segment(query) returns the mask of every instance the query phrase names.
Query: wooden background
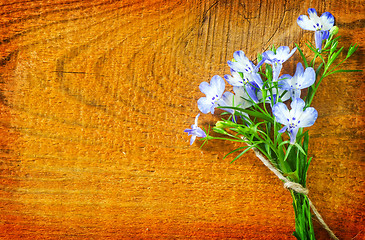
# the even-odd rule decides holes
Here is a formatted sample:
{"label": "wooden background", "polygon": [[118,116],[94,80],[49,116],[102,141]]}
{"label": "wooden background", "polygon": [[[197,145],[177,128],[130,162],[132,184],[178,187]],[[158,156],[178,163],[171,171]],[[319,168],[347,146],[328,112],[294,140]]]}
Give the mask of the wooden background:
{"label": "wooden background", "polygon": [[[345,69],[362,69],[364,61],[364,2],[360,0],[308,1],[287,0],[235,1],[122,1],[100,0],[87,1],[75,0],[1,0],[0,9],[0,202],[0,239],[293,239],[294,221],[291,196],[279,180],[251,153],[230,165],[232,158],[222,159],[235,145],[223,142],[211,142],[199,149],[200,141],[189,147],[189,137],[182,131],[193,123],[198,110],[196,102],[203,95],[197,88],[202,81],[209,81],[214,74],[222,75],[229,73],[228,61],[236,50],[244,50],[251,59],[274,44],[293,47],[295,41],[304,47],[305,40],[313,40],[313,32],[303,31],[296,25],[296,18],[313,6],[319,13],[330,11],[336,18],[336,25],[340,27],[341,43],[346,46],[356,42],[360,44],[358,54],[345,64]],[[326,221],[340,239],[365,239],[364,170],[364,73],[345,73],[326,78],[312,105],[319,111],[319,118],[311,130],[310,153],[314,157],[309,170],[308,183],[311,198]],[[207,129],[219,116],[202,115],[199,123]],[[282,71],[292,74],[299,58],[297,53]],[[326,233],[315,220],[314,225],[318,239],[329,239]]]}

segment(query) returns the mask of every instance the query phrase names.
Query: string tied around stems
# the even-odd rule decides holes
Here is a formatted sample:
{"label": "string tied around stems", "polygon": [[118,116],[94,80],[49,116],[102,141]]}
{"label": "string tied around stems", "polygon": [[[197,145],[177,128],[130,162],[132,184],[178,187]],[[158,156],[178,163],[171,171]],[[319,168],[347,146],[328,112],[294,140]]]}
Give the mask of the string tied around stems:
{"label": "string tied around stems", "polygon": [[[293,182],[289,180],[274,166],[271,163],[256,147],[252,147],[253,151],[254,151],[256,156],[262,161],[264,165],[270,169],[278,178],[284,182],[284,188],[289,189],[302,194],[306,195],[309,203],[310,207],[317,218],[319,222],[322,226],[328,233],[332,239],[337,240],[339,240],[325,222],[320,214],[314,205],[311,201],[308,196],[308,189],[303,187],[301,184]],[[252,146],[248,143],[248,139],[244,138],[243,138],[248,146]]]}

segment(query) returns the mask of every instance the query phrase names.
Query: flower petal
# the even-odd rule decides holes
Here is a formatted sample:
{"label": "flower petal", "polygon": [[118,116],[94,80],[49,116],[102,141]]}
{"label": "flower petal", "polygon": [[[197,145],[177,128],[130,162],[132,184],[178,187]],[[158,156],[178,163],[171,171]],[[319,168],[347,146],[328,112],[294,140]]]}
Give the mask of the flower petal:
{"label": "flower petal", "polygon": [[310,8],[308,9],[308,13],[310,17],[310,18],[317,17],[318,17],[318,15],[315,9],[314,8]]}
{"label": "flower petal", "polygon": [[234,59],[238,62],[243,62],[241,63],[249,62],[249,60],[246,56],[244,52],[241,50],[237,51],[235,51],[233,55]]}
{"label": "flower petal", "polygon": [[184,132],[188,133],[188,136],[191,135],[193,130],[191,129],[185,129]]}
{"label": "flower petal", "polygon": [[206,95],[206,96],[210,96],[214,95],[214,90],[210,85],[210,84],[206,82],[202,82],[199,86],[200,91]]}
{"label": "flower petal", "polygon": [[310,67],[305,70],[302,78],[298,79],[298,84],[300,84],[300,87],[298,88],[302,89],[306,88],[310,86],[315,83],[316,75],[314,69],[311,67]]}
{"label": "flower petal", "polygon": [[284,90],[289,90],[291,89],[291,85],[290,83],[292,78],[293,77],[288,74],[284,74],[277,80],[279,80],[279,84],[278,82],[279,88],[280,88]]}
{"label": "flower petal", "polygon": [[289,54],[290,50],[291,49],[287,46],[281,46],[279,47],[278,47],[276,51],[276,55],[285,55]]}
{"label": "flower petal", "polygon": [[285,104],[280,102],[274,105],[272,109],[273,114],[276,118],[276,121],[284,125],[289,125],[289,120],[290,116],[289,111]]}
{"label": "flower petal", "polygon": [[256,73],[258,71],[259,71],[260,66],[266,61],[266,59],[264,56],[260,62],[259,62],[255,68]]}
{"label": "flower petal", "polygon": [[297,22],[297,23],[302,29],[307,30],[315,31],[316,30],[313,25],[313,22],[307,17],[309,16],[303,15],[302,15],[298,17]]}
{"label": "flower petal", "polygon": [[296,117],[294,118],[299,119],[300,115],[303,113],[303,109],[305,105],[305,103],[302,99],[298,98],[295,98],[291,103],[291,110],[290,112],[292,117]]}
{"label": "flower petal", "polygon": [[195,118],[195,126],[198,126],[198,119],[200,115],[200,112]]}
{"label": "flower petal", "polygon": [[267,63],[271,63],[271,60],[275,58],[275,53],[273,51],[269,50],[267,51],[265,51],[262,55],[264,60],[265,58],[266,60]]}
{"label": "flower petal", "polygon": [[245,90],[246,88],[246,92],[245,92],[248,98],[251,105],[253,105],[252,101],[256,103],[260,102],[259,101],[259,100],[256,93],[257,93],[258,89],[254,85],[248,84],[247,83]]}
{"label": "flower petal", "polygon": [[329,30],[325,30],[327,31],[322,31],[322,35],[323,33],[322,38],[324,40],[325,40],[329,38],[330,34]]}
{"label": "flower petal", "polygon": [[228,66],[235,71],[239,72],[243,72],[245,71],[245,67],[242,63],[230,61],[227,61]]}
{"label": "flower petal", "polygon": [[295,144],[296,138],[299,128],[298,127],[296,128],[292,128],[290,131],[290,144]]}
{"label": "flower petal", "polygon": [[218,75],[214,75],[216,76],[213,76],[210,82],[210,86],[214,89],[216,94],[220,97],[223,93],[225,89],[225,83],[223,79]]}
{"label": "flower petal", "polygon": [[248,101],[249,98],[245,90],[245,87],[233,87],[233,90],[235,94],[234,101],[235,101],[235,105],[241,105],[238,107],[242,108],[246,108],[252,105]]}
{"label": "flower petal", "polygon": [[200,91],[205,94],[208,98],[212,96],[218,95],[219,98],[222,94],[225,88],[225,83],[223,79],[218,75],[214,75],[216,76],[213,76],[210,82],[210,84],[206,82],[202,82],[199,86]]}
{"label": "flower petal", "polygon": [[224,77],[229,84],[233,86],[244,86],[244,81],[240,74],[232,69],[231,70],[231,75],[233,76],[228,75],[228,74],[224,76]]}
{"label": "flower petal", "polygon": [[301,90],[299,89],[293,89],[291,92],[291,98],[293,99],[300,98],[301,92]]}
{"label": "flower petal", "polygon": [[296,69],[296,71],[293,77],[297,78],[303,75],[304,71],[304,68],[301,62],[298,62]]}
{"label": "flower petal", "polygon": [[257,84],[260,89],[262,88],[263,84],[263,82],[260,76],[260,74],[256,73],[252,73],[252,80]]}
{"label": "flower petal", "polygon": [[302,128],[303,127],[308,127],[313,125],[316,120],[318,116],[318,114],[317,110],[312,107],[308,107],[301,115],[299,118],[298,125],[298,127]]}
{"label": "flower petal", "polygon": [[277,132],[282,133],[283,133],[287,130],[288,126],[285,126]]}
{"label": "flower petal", "polygon": [[334,21],[335,21],[334,17],[331,13],[327,12],[325,12],[321,15],[320,19],[322,24],[323,25],[322,30],[330,30],[334,25]]}
{"label": "flower petal", "polygon": [[211,111],[211,107],[213,106],[212,102],[210,101],[211,100],[205,97],[201,97],[198,101],[197,103],[198,105],[199,110],[203,113],[206,114],[210,112]]}
{"label": "flower petal", "polygon": [[196,130],[196,136],[203,138],[206,137],[206,134],[199,126]]}
{"label": "flower petal", "polygon": [[197,136],[195,135],[193,135],[190,140],[190,144],[191,146],[194,142]]}
{"label": "flower petal", "polygon": [[273,72],[273,77],[272,81],[276,82],[277,80],[278,82],[279,75],[281,71],[282,67],[282,64],[280,63],[276,63],[278,64],[273,64],[273,68],[272,66]]}
{"label": "flower petal", "polygon": [[320,51],[322,48],[323,35],[322,31],[316,31],[315,34],[315,40],[316,48]]}

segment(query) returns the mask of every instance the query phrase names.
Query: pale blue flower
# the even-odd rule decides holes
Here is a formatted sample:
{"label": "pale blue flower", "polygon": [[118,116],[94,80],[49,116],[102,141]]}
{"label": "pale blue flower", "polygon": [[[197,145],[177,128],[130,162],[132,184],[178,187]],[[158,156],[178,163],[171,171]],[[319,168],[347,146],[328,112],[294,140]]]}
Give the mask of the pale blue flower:
{"label": "pale blue flower", "polygon": [[263,84],[262,80],[259,74],[258,75],[258,70],[261,65],[264,62],[262,61],[256,66],[245,56],[244,52],[240,50],[241,51],[238,51],[234,52],[233,56],[235,61],[229,61],[227,62],[230,68],[237,72],[239,72],[243,73],[244,79],[246,79],[250,82],[254,82],[261,88]]}
{"label": "pale blue flower", "polygon": [[204,131],[199,127],[198,126],[198,119],[200,115],[201,114],[198,114],[195,119],[195,124],[191,125],[191,129],[185,129],[184,132],[188,133],[188,137],[190,135],[192,135],[190,141],[190,145],[192,145],[196,138],[197,137],[202,137],[202,138],[206,137],[206,135]]}
{"label": "pale blue flower", "polygon": [[282,75],[279,82],[279,87],[280,85],[281,89],[289,91],[292,99],[299,98],[300,98],[301,90],[302,89],[308,88],[310,86],[315,82],[316,76],[314,69],[311,67],[306,68],[304,72],[304,70],[303,65],[299,62],[296,67],[296,71],[293,77],[292,77],[288,74],[286,74]]}
{"label": "pale blue flower", "polygon": [[315,31],[315,38],[316,48],[320,51],[322,48],[322,41],[328,38],[329,36],[329,31],[334,25],[334,17],[331,13],[327,12],[325,12],[320,16],[322,17],[318,17],[316,10],[314,8],[310,8],[308,9],[309,19],[307,15],[302,15],[298,17],[297,22],[300,27],[305,30]]}
{"label": "pale blue flower", "polygon": [[229,84],[235,87],[241,87],[249,83],[249,79],[242,74],[244,76],[242,77],[240,73],[232,69],[231,70],[231,75],[227,74],[224,77]]}
{"label": "pale blue flower", "polygon": [[214,110],[218,105],[219,100],[220,100],[225,89],[225,82],[220,76],[216,75],[211,78],[210,84],[206,82],[202,82],[199,87],[200,91],[206,95],[206,97],[203,97],[198,100],[198,107],[201,112],[206,114],[210,112],[214,115]]}
{"label": "pale blue flower", "polygon": [[316,120],[318,116],[318,112],[312,107],[308,107],[303,111],[305,104],[303,100],[299,98],[297,98],[292,101],[291,106],[291,110],[288,110],[287,106],[283,103],[279,102],[274,105],[272,111],[277,121],[285,126],[278,132],[282,133],[288,130],[290,137],[290,144],[295,144],[296,136],[300,127],[301,128],[312,126]]}
{"label": "pale blue flower", "polygon": [[263,59],[265,59],[265,62],[270,64],[272,65],[273,73],[273,81],[277,81],[282,68],[282,64],[290,58],[295,52],[297,48],[292,49],[290,52],[290,48],[286,46],[280,46],[276,51],[276,53],[270,50],[267,51],[262,54]]}

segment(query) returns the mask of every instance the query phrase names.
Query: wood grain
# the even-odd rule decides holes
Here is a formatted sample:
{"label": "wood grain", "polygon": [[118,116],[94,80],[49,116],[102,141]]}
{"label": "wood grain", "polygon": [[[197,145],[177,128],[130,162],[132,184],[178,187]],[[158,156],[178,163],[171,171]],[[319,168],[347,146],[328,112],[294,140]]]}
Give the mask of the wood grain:
{"label": "wood grain", "polygon": [[[294,47],[294,41],[302,45],[313,38],[312,33],[301,30],[294,21],[311,6],[320,12],[329,11],[336,17],[336,25],[340,27],[341,43],[347,46],[356,42],[361,44],[357,55],[345,65],[345,69],[362,69],[364,48],[364,4],[361,0],[307,1],[282,0],[276,1],[122,1],[100,0],[87,1],[73,0],[38,1],[4,0],[0,2],[0,135],[0,239],[293,239],[294,219],[290,195],[276,178],[250,152],[233,164],[228,163],[233,159],[222,157],[236,146],[225,142],[211,142],[200,149],[199,143],[189,147],[189,137],[182,131],[192,124],[198,111],[196,101],[202,96],[198,88],[201,81],[209,81],[213,75],[230,73],[227,64],[235,50],[244,50],[251,59],[274,44]],[[364,85],[362,72],[327,77],[313,103],[320,117],[311,129],[310,153],[313,157],[308,178],[311,198],[326,221],[340,239],[365,239],[364,214]],[[200,120],[205,129],[216,120],[219,116],[203,115]],[[324,230],[315,222],[315,229],[318,239],[329,239]],[[285,70],[292,73],[299,58],[297,53]]]}

